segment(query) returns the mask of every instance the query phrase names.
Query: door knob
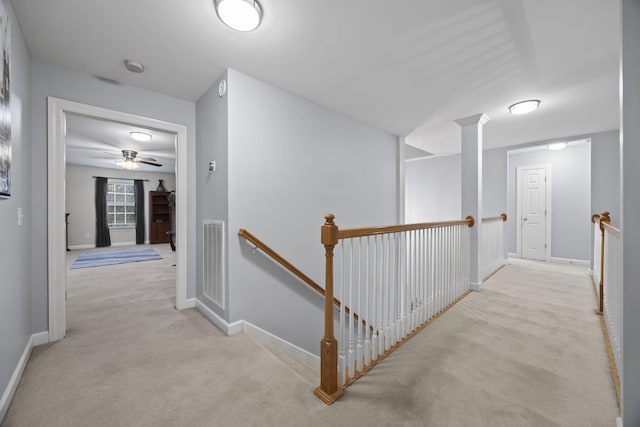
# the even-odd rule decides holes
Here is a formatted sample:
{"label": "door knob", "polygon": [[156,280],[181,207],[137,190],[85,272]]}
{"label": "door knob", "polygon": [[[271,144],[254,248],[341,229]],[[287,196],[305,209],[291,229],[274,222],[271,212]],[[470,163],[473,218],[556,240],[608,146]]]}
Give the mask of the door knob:
{"label": "door knob", "polygon": [[527,221],[527,218],[523,218],[523,221]]}

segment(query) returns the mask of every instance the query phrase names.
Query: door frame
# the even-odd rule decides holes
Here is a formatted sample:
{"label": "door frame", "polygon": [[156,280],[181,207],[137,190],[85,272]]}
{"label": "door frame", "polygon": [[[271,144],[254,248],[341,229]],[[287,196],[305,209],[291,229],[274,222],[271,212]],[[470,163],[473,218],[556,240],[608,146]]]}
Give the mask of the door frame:
{"label": "door frame", "polygon": [[187,166],[187,126],[75,102],[53,97],[47,97],[47,105],[48,169],[47,173],[48,189],[48,258],[48,325],[49,343],[64,338],[66,331],[66,300],[65,187],[66,164],[65,157],[66,113],[72,113],[107,120],[128,123],[138,126],[156,129],[176,134],[176,279],[176,309],[180,310],[189,307],[187,297],[187,204],[186,200],[188,189],[186,176]]}
{"label": "door frame", "polygon": [[521,192],[522,176],[522,170],[544,168],[546,172],[545,193],[545,201],[547,213],[545,217],[545,239],[546,243],[545,254],[545,262],[551,262],[551,221],[552,215],[551,202],[552,174],[551,176],[552,166],[549,162],[544,164],[523,165],[517,167],[516,180],[516,218],[518,222],[516,224],[516,256],[522,259],[522,252],[521,248],[522,240],[522,196]]}

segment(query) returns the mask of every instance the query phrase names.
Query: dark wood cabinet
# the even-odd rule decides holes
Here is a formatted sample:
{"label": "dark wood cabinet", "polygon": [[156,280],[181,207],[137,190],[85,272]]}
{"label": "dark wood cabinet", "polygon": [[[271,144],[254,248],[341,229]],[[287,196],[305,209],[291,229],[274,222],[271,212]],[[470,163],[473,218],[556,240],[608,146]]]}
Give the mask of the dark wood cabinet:
{"label": "dark wood cabinet", "polygon": [[169,206],[167,196],[171,193],[169,192],[149,191],[149,241],[151,244],[162,243],[169,243],[169,237],[166,233],[172,230],[172,210]]}

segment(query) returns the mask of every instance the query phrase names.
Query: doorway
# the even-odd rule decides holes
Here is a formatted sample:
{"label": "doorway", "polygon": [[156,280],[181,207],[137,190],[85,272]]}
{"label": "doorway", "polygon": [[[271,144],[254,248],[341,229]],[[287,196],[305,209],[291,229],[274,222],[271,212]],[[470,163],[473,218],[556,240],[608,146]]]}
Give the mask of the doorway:
{"label": "doorway", "polygon": [[176,309],[180,310],[191,306],[187,300],[186,242],[187,226],[187,205],[186,201],[187,189],[186,173],[187,167],[187,141],[186,126],[60,99],[48,97],[48,144],[49,148],[48,159],[48,278],[49,342],[60,340],[65,336],[66,328],[65,296],[66,278],[65,187],[65,127],[67,114],[75,114],[110,121],[129,123],[137,126],[156,129],[175,134],[176,165],[175,169],[176,183]]}
{"label": "doorway", "polygon": [[551,256],[551,165],[547,164],[522,166],[517,168],[516,198],[517,208],[517,218],[519,222],[517,229],[517,250],[520,258],[550,262]]}

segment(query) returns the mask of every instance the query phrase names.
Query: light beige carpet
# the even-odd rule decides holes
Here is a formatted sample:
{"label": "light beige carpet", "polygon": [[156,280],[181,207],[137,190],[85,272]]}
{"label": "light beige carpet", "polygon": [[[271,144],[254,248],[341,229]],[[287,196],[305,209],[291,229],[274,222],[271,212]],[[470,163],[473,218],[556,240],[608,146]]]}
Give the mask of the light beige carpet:
{"label": "light beige carpet", "polygon": [[262,346],[246,335],[224,336],[195,310],[173,311],[174,282],[171,252],[154,244],[165,260],[77,270],[69,274],[68,337],[59,342],[35,348],[3,426],[478,426],[614,426],[618,409],[599,319],[593,313],[595,302],[590,281],[584,268],[515,261],[491,278],[482,291],[471,294],[347,390],[344,397],[332,406],[323,405],[312,393],[317,372],[299,363],[291,370],[284,361],[291,360]]}

